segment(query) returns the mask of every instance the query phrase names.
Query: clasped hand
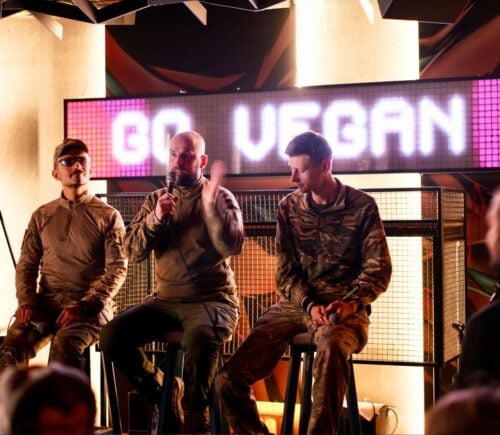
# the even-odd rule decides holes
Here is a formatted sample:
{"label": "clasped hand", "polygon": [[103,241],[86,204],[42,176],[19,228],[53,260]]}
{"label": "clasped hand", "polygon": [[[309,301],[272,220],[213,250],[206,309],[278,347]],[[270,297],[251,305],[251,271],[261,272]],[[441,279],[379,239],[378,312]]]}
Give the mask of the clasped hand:
{"label": "clasped hand", "polygon": [[338,300],[331,303],[326,306],[322,305],[314,305],[311,309],[310,313],[313,321],[316,325],[328,325],[332,324],[329,317],[332,314],[336,314],[337,322],[341,322],[343,320],[348,316],[356,312],[358,305],[357,301],[349,301],[349,302]]}
{"label": "clasped hand", "polygon": [[[70,305],[63,308],[56,320],[56,327],[61,328],[69,325],[82,319],[80,308],[76,305]],[[24,325],[28,325],[32,319],[33,312],[33,308],[30,306],[21,306],[17,308],[15,315],[16,319],[20,323]]]}

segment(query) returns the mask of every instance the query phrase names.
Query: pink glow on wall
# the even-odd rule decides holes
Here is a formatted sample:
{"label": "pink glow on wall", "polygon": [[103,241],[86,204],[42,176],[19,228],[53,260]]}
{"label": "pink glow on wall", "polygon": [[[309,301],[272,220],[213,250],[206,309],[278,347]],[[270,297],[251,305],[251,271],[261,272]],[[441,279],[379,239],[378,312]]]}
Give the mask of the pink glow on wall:
{"label": "pink glow on wall", "polygon": [[91,155],[93,162],[93,177],[97,179],[102,178],[125,178],[146,177],[151,175],[151,163],[152,157],[147,157],[143,162],[133,165],[121,165],[113,155],[112,144],[112,123],[117,113],[124,110],[141,112],[147,114],[147,104],[145,99],[122,99],[118,100],[108,99],[88,100],[68,102],[66,113],[66,136],[79,138],[89,145]]}

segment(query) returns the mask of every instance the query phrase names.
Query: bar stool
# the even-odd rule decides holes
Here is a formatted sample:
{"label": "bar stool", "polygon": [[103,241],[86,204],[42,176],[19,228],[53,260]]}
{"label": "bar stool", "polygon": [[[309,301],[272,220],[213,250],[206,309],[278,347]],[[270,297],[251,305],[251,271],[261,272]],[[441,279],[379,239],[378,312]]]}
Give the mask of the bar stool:
{"label": "bar stool", "polygon": [[[294,416],[295,407],[299,378],[299,369],[303,358],[301,408],[299,422],[299,434],[306,433],[311,410],[312,370],[313,366],[314,354],[316,350],[316,346],[312,341],[312,335],[309,333],[302,333],[295,336],[290,345],[290,357],[286,390],[281,435],[287,435],[292,434],[293,430]],[[350,375],[346,397],[347,401],[349,427],[351,435],[357,435],[361,434],[361,428],[354,375],[352,356],[348,361],[350,369]],[[339,418],[339,434],[345,433],[342,411]]]}
{"label": "bar stool", "polygon": [[117,389],[114,367],[111,361],[106,357],[101,350],[101,360],[104,372],[104,384],[108,399],[108,405],[109,407],[108,412],[111,418],[111,423],[113,431],[113,434],[121,434],[122,430],[121,419],[119,407]]}
{"label": "bar stool", "polygon": [[175,381],[175,377],[182,377],[183,373],[183,353],[181,347],[181,341],[183,337],[183,331],[180,330],[167,333],[163,340],[167,345],[165,360],[162,368],[164,373],[163,383],[160,396],[158,427],[158,434],[166,433],[168,422],[174,418],[172,407],[169,406],[173,393]]}
{"label": "bar stool", "polygon": [[[172,407],[168,405],[171,400],[174,388],[175,378],[177,376],[182,377],[184,361],[181,343],[183,336],[183,331],[174,331],[167,334],[164,340],[167,344],[167,350],[163,368],[165,375],[163,381],[159,406],[160,410],[158,424],[158,434],[166,433],[169,421],[174,417],[172,414]],[[211,432],[214,434],[229,434],[229,427],[226,420],[223,416],[221,409],[221,404],[215,392],[215,388],[213,386],[210,393],[211,397],[210,404],[210,412]],[[222,366],[222,355],[219,353],[218,369]]]}
{"label": "bar stool", "polygon": [[[167,333],[164,337],[162,341],[167,344],[167,348],[163,366],[164,376],[160,397],[158,423],[158,434],[166,433],[169,423],[174,417],[172,414],[172,407],[168,405],[173,393],[176,376],[182,377],[184,361],[181,343],[183,336],[183,331],[179,330]],[[114,434],[121,434],[122,430],[114,368],[112,362],[102,354],[105,376],[105,381],[107,388],[112,425]],[[215,393],[215,388],[212,388],[210,408],[211,414],[211,432],[215,434],[225,434],[229,433],[229,427],[221,411],[221,404]],[[222,366],[222,355],[219,355],[219,366]]]}

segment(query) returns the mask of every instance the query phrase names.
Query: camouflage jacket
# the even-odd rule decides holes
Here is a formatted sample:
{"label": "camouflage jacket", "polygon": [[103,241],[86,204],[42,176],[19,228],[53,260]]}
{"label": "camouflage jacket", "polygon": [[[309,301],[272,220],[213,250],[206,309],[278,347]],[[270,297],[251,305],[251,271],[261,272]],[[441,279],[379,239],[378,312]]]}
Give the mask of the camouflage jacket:
{"label": "camouflage jacket", "polygon": [[177,186],[173,192],[178,198],[173,215],[168,224],[158,220],[154,212],[158,198],[165,193],[166,189],[157,190],[148,195],[141,209],[127,228],[126,239],[127,250],[130,261],[134,263],[144,260],[154,251],[156,284],[158,298],[177,302],[193,302],[203,300],[225,300],[238,303],[234,274],[230,266],[230,256],[240,254],[243,243],[243,226],[240,208],[233,194],[220,186],[215,204],[207,205],[202,203],[201,194],[203,185],[208,181],[202,176],[194,185],[189,187]]}
{"label": "camouflage jacket", "polygon": [[[90,310],[97,314],[109,306],[111,297],[115,295],[125,280],[127,265],[123,241],[125,229],[121,215],[118,211],[88,192],[77,201],[69,201],[61,197],[40,207],[33,213],[24,237],[19,260],[16,269],[16,288],[19,305],[36,305],[36,300],[38,275],[40,274],[38,294],[59,294],[61,300],[68,302],[77,302],[82,301],[88,303]],[[70,300],[59,293],[68,293]]]}
{"label": "camouflage jacket", "polygon": [[277,220],[277,272],[276,277],[278,292],[286,299],[305,308],[312,301],[317,303],[326,304],[342,297],[355,287],[360,287],[352,297],[366,305],[372,302],[388,287],[392,269],[390,256],[383,227],[375,200],[366,193],[343,184],[337,179],[339,193],[334,203],[322,209],[315,208],[308,194],[302,193],[298,190],[287,195],[279,204]]}

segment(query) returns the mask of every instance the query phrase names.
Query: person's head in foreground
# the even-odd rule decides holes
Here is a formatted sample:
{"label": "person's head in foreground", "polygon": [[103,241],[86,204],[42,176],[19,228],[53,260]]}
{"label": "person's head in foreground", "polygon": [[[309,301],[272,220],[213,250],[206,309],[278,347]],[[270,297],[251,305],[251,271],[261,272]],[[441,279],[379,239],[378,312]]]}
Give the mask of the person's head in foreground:
{"label": "person's head in foreground", "polygon": [[434,407],[427,412],[425,430],[425,435],[496,435],[500,433],[500,388],[497,383],[493,385],[483,386],[480,385],[453,391],[444,396],[437,401]]}
{"label": "person's head in foreground", "polygon": [[96,413],[96,401],[87,377],[80,370],[57,363],[53,363],[46,367],[35,366],[22,369],[11,367],[6,368],[0,375],[0,434],[7,435],[89,435],[93,433]]}

